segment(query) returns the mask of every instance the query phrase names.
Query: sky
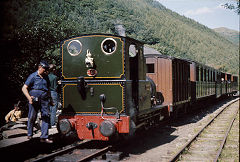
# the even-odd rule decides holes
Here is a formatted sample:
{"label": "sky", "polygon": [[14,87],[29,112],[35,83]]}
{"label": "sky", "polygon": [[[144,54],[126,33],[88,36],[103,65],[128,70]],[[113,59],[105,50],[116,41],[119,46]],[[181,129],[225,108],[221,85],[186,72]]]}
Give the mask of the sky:
{"label": "sky", "polygon": [[158,1],[167,8],[179,14],[192,19],[212,29],[214,28],[223,27],[239,31],[239,16],[234,10],[224,9],[222,5],[226,3],[231,3],[236,4],[236,0],[156,0]]}

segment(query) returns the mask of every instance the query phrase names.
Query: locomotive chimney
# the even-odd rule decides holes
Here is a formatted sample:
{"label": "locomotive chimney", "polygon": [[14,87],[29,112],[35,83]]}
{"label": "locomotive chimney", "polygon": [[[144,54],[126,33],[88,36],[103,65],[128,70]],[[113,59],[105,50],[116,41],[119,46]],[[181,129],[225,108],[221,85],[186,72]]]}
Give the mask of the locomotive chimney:
{"label": "locomotive chimney", "polygon": [[115,31],[117,35],[126,37],[126,35],[125,31],[126,31],[123,25],[119,23],[117,24],[115,24]]}

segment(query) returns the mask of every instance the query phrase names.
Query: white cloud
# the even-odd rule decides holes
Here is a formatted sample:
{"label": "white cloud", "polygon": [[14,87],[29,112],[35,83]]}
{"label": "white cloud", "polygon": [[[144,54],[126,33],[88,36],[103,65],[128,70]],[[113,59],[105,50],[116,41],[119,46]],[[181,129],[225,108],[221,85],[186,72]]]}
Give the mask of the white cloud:
{"label": "white cloud", "polygon": [[218,10],[226,9],[224,7],[224,3],[220,3],[218,6],[209,8],[210,7],[203,7],[195,9],[193,9],[189,10],[184,13],[185,16],[191,16],[200,15],[212,13],[217,11]]}
{"label": "white cloud", "polygon": [[199,15],[206,14],[214,12],[214,9],[206,7],[201,7],[203,8],[199,8],[195,10],[189,10],[184,13],[184,15],[189,16],[195,15]]}

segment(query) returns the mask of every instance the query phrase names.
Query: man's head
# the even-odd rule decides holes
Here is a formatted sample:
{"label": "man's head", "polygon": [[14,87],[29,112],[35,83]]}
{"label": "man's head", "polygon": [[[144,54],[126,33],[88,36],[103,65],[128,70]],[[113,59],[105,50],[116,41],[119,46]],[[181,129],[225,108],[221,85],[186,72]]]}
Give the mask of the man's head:
{"label": "man's head", "polygon": [[47,73],[47,72],[49,69],[49,65],[46,61],[42,60],[39,64],[38,70],[40,75],[41,74]]}
{"label": "man's head", "polygon": [[14,104],[14,109],[16,110],[20,109],[19,108],[18,104]]}
{"label": "man's head", "polygon": [[49,67],[49,72],[54,72],[56,69],[56,65],[54,64],[50,64]]}

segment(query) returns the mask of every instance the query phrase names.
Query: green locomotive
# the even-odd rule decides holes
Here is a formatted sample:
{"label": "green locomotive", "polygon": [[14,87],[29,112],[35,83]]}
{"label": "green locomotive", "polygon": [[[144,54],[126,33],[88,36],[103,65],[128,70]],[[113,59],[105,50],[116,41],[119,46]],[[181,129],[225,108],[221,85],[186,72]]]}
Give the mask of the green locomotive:
{"label": "green locomotive", "polygon": [[[145,123],[149,120],[149,116],[145,117],[147,113],[153,113],[152,89],[154,88],[149,80],[146,79],[146,68],[145,59],[143,53],[143,43],[130,38],[112,35],[94,34],[90,35],[85,35],[67,40],[62,45],[62,88],[63,104],[64,110],[62,114],[59,118],[59,131],[64,134],[68,133],[72,130],[76,130],[79,138],[82,139],[108,140],[119,135],[132,135],[137,128]],[[161,106],[154,109],[154,113],[158,109],[158,119],[160,117]]]}

